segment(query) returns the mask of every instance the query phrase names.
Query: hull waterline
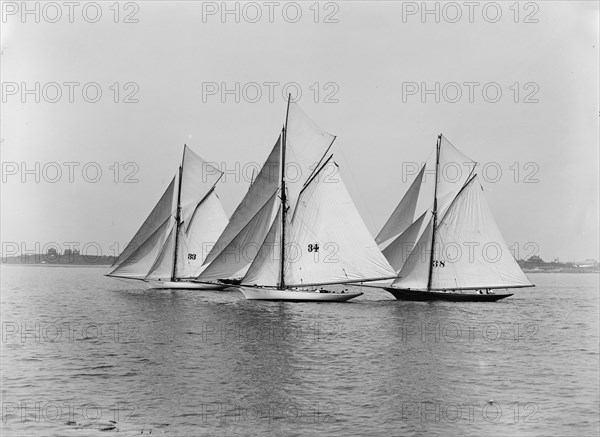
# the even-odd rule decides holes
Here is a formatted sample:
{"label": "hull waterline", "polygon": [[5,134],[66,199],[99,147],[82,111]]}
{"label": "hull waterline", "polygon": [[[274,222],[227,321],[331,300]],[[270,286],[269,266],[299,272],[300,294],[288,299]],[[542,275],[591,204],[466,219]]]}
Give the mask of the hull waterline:
{"label": "hull waterline", "polygon": [[439,300],[443,301],[466,302],[486,302],[497,301],[511,296],[514,294],[508,293],[501,294],[497,293],[484,294],[472,293],[444,292],[411,290],[388,287],[382,288],[392,294],[397,300],[410,301],[434,301]]}
{"label": "hull waterline", "polygon": [[187,281],[148,281],[147,283],[150,289],[175,289],[198,290],[222,290],[228,287],[224,284],[216,284],[202,283]]}
{"label": "hull waterline", "polygon": [[273,288],[239,287],[247,300],[285,301],[294,302],[344,302],[364,294],[361,292],[323,292],[308,290],[281,290]]}

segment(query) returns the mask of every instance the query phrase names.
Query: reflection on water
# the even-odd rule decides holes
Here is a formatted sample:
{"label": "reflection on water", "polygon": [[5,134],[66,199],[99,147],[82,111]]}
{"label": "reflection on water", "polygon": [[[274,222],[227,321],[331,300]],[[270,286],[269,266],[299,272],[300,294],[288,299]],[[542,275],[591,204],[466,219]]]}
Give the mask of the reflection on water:
{"label": "reflection on water", "polygon": [[250,302],[236,291],[212,292],[140,290],[129,284],[102,277],[101,268],[2,267],[2,386],[4,435],[90,435],[101,430],[118,431],[123,435],[155,434],[162,435],[278,435],[323,433],[329,435],[567,435],[593,435],[598,433],[598,275],[542,274],[531,276],[537,287],[496,303],[428,303],[395,301],[385,292],[368,288],[356,301],[340,304]]}

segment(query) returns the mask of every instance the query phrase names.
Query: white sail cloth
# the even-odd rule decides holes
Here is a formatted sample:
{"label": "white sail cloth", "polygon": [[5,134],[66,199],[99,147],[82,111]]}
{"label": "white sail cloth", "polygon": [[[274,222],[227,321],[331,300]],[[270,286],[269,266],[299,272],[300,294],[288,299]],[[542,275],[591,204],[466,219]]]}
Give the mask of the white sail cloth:
{"label": "white sail cloth", "polygon": [[[286,226],[284,275],[286,286],[316,285],[349,282],[357,282],[381,278],[391,278],[396,274],[380,251],[361,218],[341,178],[336,164],[330,163],[325,164],[301,193],[291,220]],[[281,212],[280,210],[258,255],[241,283],[274,286],[280,285],[281,255]]]}
{"label": "white sail cloth", "polygon": [[425,169],[425,166],[423,166],[406,193],[381,230],[375,240],[379,245],[393,237],[404,232],[407,228],[413,224],[417,203]]}
{"label": "white sail cloth", "polygon": [[143,279],[148,273],[152,267],[170,231],[172,224],[172,213],[175,182],[177,178],[173,178],[171,182],[152,211],[131,240],[113,264],[107,275],[112,276],[127,277],[139,279]]}
{"label": "white sail cloth", "polygon": [[475,175],[465,186],[440,218],[435,233],[435,244],[431,254],[431,221],[393,283],[393,287],[406,289],[427,290],[430,265],[432,270],[431,290],[494,288],[505,288],[530,286],[531,284],[515,261],[498,228],[483,194],[481,185]]}
{"label": "white sail cloth", "polygon": [[335,137],[322,129],[294,102],[289,102],[288,109],[286,128],[285,171],[287,193],[286,194],[289,209],[288,213],[292,214],[296,205],[300,191],[317,170],[323,158],[327,153],[333,142]]}
{"label": "white sail cloth", "polygon": [[[431,213],[434,201],[436,165],[436,153],[434,153],[422,167],[404,196],[386,223],[382,228],[376,240],[379,245],[389,244],[382,251],[390,263],[397,271],[401,270],[417,239],[421,237],[425,230],[423,225],[416,224],[423,215]],[[473,173],[476,163],[453,146],[445,137],[441,135],[439,147],[439,159],[437,185],[437,197],[438,217],[442,216],[452,201]],[[419,215],[415,219],[415,212]]]}
{"label": "white sail cloth", "polygon": [[[147,219],[113,265],[107,275],[137,279],[170,279],[174,271],[177,279],[196,277],[200,272],[205,256],[227,224],[227,218],[214,189],[223,173],[204,161],[186,146],[183,153],[181,179],[175,177]],[[175,216],[177,211],[176,186],[180,189],[180,225],[177,232]],[[175,255],[175,238],[178,231],[177,264],[173,270]]]}
{"label": "white sail cloth", "polygon": [[[255,220],[256,215],[260,213],[265,207],[278,189],[280,183],[281,137],[279,137],[256,178],[251,185],[248,191],[232,215],[227,226],[206,258],[206,263],[212,263],[224,251],[229,247],[231,243],[241,232],[245,230],[246,234],[244,238],[246,244],[261,244],[264,238],[264,233],[255,235],[252,230],[246,229],[251,221]],[[221,278],[228,277],[230,273],[238,271],[229,269],[223,265],[220,268],[225,276],[220,276]],[[221,264],[227,264],[221,259],[217,262]]]}

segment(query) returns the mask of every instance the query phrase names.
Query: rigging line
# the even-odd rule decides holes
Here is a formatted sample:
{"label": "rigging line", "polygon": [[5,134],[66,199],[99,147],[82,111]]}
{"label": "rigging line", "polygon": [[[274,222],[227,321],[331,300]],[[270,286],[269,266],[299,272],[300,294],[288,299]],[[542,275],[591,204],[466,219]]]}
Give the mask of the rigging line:
{"label": "rigging line", "polygon": [[449,204],[444,212],[444,214],[438,224],[438,228],[442,225],[450,210],[458,198],[471,182],[475,180],[477,174],[474,174],[463,186],[459,191],[450,204]]}
{"label": "rigging line", "polygon": [[312,179],[315,176],[313,176],[319,168],[323,160],[327,155],[333,144],[337,138],[338,137],[334,135],[332,140],[327,148],[323,154],[310,174],[308,180],[307,178],[307,182],[303,185],[303,188],[307,186],[309,182],[308,181]]}
{"label": "rigging line", "polygon": [[[306,188],[308,188],[309,184],[315,179],[331,160],[334,154],[331,154],[325,162],[313,175],[307,182],[303,187],[299,193],[295,203],[294,208],[293,214],[291,220],[291,224],[294,221],[296,214],[297,209],[300,203],[302,196]],[[334,163],[338,169],[338,175],[339,173],[339,167],[334,161]]]}

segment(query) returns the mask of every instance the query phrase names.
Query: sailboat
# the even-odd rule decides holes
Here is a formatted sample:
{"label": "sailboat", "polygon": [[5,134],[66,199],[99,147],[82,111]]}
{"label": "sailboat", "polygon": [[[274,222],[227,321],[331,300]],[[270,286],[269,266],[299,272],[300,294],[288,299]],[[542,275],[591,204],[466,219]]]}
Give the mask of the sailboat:
{"label": "sailboat", "polygon": [[277,158],[280,162],[277,189],[273,197],[275,218],[271,221],[260,221],[266,235],[241,282],[240,289],[247,299],[254,300],[343,302],[359,296],[363,292],[349,291],[344,285],[395,278],[395,272],[378,248],[356,209],[339,173],[338,167],[332,159],[332,155],[327,156],[336,137],[321,129],[300,109],[297,103],[288,98],[286,120],[277,143]]}
{"label": "sailboat", "polygon": [[143,281],[151,288],[166,289],[223,289],[226,285],[200,282],[195,280],[202,271],[209,245],[216,241],[226,227],[228,220],[214,188],[224,174],[203,160],[186,146],[184,146],[182,161],[177,173],[173,178],[158,202],[132,239],[115,261],[105,276]]}
{"label": "sailboat", "polygon": [[[415,219],[415,214],[423,185],[424,165],[407,192],[376,238],[377,243],[390,242],[382,252],[399,274],[391,285],[383,288],[399,300],[420,301],[440,300],[451,301],[495,301],[511,296],[507,289],[534,286],[526,277],[513,257],[496,224],[483,194],[483,189],[475,172],[476,163],[456,149],[441,133],[437,140],[435,152],[435,176],[433,190],[433,205]],[[449,175],[444,170],[457,165],[468,170]],[[507,292],[494,292],[503,288]]]}

